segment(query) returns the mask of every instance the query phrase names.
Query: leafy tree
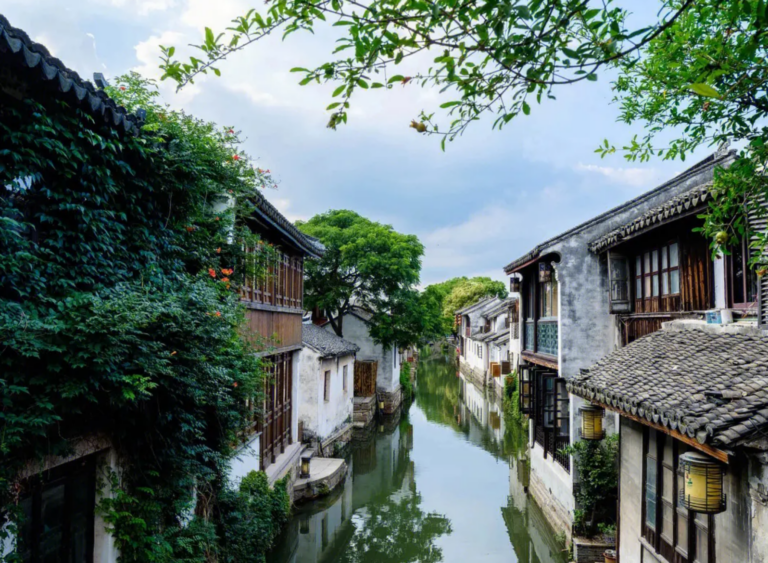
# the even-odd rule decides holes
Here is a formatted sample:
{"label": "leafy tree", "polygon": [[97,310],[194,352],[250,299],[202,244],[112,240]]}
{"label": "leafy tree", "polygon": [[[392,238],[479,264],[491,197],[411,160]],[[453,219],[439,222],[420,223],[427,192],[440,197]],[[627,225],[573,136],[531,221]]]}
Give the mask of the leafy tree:
{"label": "leafy tree", "polygon": [[456,311],[477,302],[484,298],[494,296],[504,299],[507,295],[507,291],[504,283],[487,277],[477,277],[471,279],[462,281],[454,285],[451,291],[446,297],[444,301],[443,310],[444,315],[453,318]]}
{"label": "leafy tree", "polygon": [[[185,62],[176,58],[175,47],[162,47],[164,76],[183,85],[209,70],[219,74],[216,65],[226,57],[253,44],[279,28],[286,36],[300,30],[312,31],[321,22],[346,30],[326,62],[315,68],[295,68],[303,84],[335,82],[329,128],[347,121],[351,98],[358,91],[416,84],[450,93],[450,99],[440,105],[447,124],[429,108],[410,124],[418,132],[440,136],[443,147],[485,113],[495,116],[493,128],[501,128],[519,114],[528,114],[545,98],[554,98],[559,87],[586,80],[593,81],[610,67],[621,73],[614,86],[624,122],[643,125],[646,132],[621,148],[627,159],[682,158],[701,145],[715,146],[724,141],[740,141],[740,160],[727,171],[718,171],[713,189],[716,195],[705,218],[704,234],[712,239],[713,252],[723,252],[749,230],[745,217],[748,211],[759,211],[759,200],[768,193],[763,171],[768,155],[768,128],[764,126],[768,111],[766,49],[768,6],[764,0],[661,0],[657,17],[646,26],[628,13],[635,3],[618,0],[597,3],[586,0],[514,0],[479,4],[471,0],[371,0],[275,0],[263,14],[251,9],[222,34],[207,29],[198,55]],[[762,261],[768,233],[754,233],[754,263]],[[419,61],[431,58],[410,76],[397,73],[396,67],[405,61]],[[604,155],[617,151],[607,140],[598,151]],[[768,273],[768,266],[762,262],[757,268],[759,276]]]}
{"label": "leafy tree", "polygon": [[308,307],[324,310],[336,335],[343,336],[343,316],[351,311],[353,307],[359,307],[373,314],[370,324],[374,338],[387,345],[403,345],[416,342],[421,331],[421,322],[413,312],[413,307],[418,307],[418,294],[413,287],[418,283],[424,249],[416,236],[398,233],[391,226],[373,222],[349,210],[334,210],[315,216],[306,222],[298,222],[297,226],[308,235],[318,238],[327,247],[323,258],[306,264],[305,302]]}

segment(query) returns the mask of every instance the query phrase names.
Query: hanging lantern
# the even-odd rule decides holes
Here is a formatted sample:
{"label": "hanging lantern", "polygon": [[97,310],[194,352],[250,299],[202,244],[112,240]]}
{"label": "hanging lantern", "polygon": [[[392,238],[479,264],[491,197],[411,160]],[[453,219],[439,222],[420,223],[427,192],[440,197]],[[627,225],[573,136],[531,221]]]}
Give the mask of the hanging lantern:
{"label": "hanging lantern", "polygon": [[590,404],[580,407],[581,419],[581,426],[580,435],[583,440],[600,440],[604,438],[605,434],[603,427],[604,408]]}
{"label": "hanging lantern", "polygon": [[510,280],[510,292],[513,293],[520,293],[522,290],[522,280],[518,277],[511,277]]}
{"label": "hanging lantern", "polygon": [[539,283],[545,283],[550,282],[552,278],[552,268],[551,263],[541,262],[539,264]]}
{"label": "hanging lantern", "polygon": [[679,467],[684,477],[684,486],[680,493],[679,505],[693,512],[715,514],[723,512],[726,508],[723,490],[723,477],[724,473],[723,466],[708,456],[697,452],[686,452],[680,456]]}

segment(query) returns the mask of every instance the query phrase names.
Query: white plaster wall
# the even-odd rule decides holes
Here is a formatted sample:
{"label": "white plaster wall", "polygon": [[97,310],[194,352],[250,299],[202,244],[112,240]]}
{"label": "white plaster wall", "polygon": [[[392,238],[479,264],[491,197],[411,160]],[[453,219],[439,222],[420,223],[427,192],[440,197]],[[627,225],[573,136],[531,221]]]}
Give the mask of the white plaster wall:
{"label": "white plaster wall", "polygon": [[[320,437],[325,438],[329,436],[349,419],[351,419],[353,408],[353,396],[354,356],[344,356],[346,357],[323,360],[320,367],[318,394],[318,425],[317,432]],[[329,401],[325,401],[323,395],[323,379],[325,371],[331,371],[330,395]],[[345,365],[348,371],[347,380],[347,390],[343,390],[343,369]]]}
{"label": "white plaster wall", "polygon": [[643,447],[643,430],[641,425],[628,419],[621,419],[620,451],[621,461],[619,485],[620,505],[620,558],[623,563],[641,563],[641,551],[640,538],[642,534],[641,521],[643,484],[642,479]]}
{"label": "white plaster wall", "polygon": [[[376,344],[370,336],[367,326],[364,321],[353,315],[345,315],[343,319],[343,335],[344,339],[354,343],[360,347],[357,357],[358,360],[371,360],[378,361],[377,388],[384,392],[393,392],[400,388],[399,377],[400,363],[397,350],[392,348],[385,349],[382,345]],[[325,328],[333,333],[329,323]]]}
{"label": "white plaster wall", "polygon": [[304,425],[305,429],[317,434],[319,430],[319,402],[322,398],[318,395],[322,394],[320,368],[321,361],[319,355],[310,348],[304,347],[301,352],[301,360],[299,380],[298,384],[299,390],[299,419]]}
{"label": "white plaster wall", "polygon": [[713,265],[714,269],[713,273],[714,277],[714,292],[715,308],[721,309],[726,307],[727,299],[726,301],[725,284],[725,261],[723,257],[719,257],[714,260]]}
{"label": "white plaster wall", "polygon": [[544,450],[539,444],[534,442],[530,452],[531,468],[531,472],[536,474],[537,478],[541,481],[551,497],[557,501],[572,517],[575,506],[572,490],[572,481],[571,476],[560,464],[555,461],[548,455],[546,459],[544,457]]}
{"label": "white plaster wall", "polygon": [[[488,346],[484,343],[467,338],[467,344],[468,348],[465,354],[465,358],[470,366],[481,373],[483,373],[487,370],[488,362]],[[477,353],[477,349],[478,345],[482,351],[482,356]]]}
{"label": "white plaster wall", "polygon": [[260,471],[260,435],[255,435],[239,449],[230,464],[229,481],[229,485],[232,489],[238,487],[242,478],[252,471]]}

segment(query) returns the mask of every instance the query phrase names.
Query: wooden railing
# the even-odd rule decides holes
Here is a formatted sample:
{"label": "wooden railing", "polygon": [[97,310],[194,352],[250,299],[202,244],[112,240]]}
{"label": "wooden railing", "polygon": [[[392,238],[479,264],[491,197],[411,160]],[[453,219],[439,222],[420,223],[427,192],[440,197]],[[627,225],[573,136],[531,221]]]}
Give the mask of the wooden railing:
{"label": "wooden railing", "polygon": [[258,273],[254,275],[247,276],[240,291],[241,299],[252,302],[294,308],[301,308],[303,304],[303,259],[299,257],[291,257],[286,254],[279,252],[267,262],[262,256],[257,248],[253,248],[246,253],[251,261],[250,267]]}

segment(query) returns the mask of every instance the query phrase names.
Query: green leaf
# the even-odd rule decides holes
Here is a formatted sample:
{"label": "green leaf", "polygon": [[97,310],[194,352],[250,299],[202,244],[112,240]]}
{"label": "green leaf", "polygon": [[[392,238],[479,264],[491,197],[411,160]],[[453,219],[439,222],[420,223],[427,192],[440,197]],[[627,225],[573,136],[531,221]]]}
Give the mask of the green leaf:
{"label": "green leaf", "polygon": [[327,110],[331,110],[341,105],[341,102],[335,102],[330,104],[329,104],[326,109]]}
{"label": "green leaf", "polygon": [[357,85],[364,89],[368,89],[369,88],[368,84],[365,80],[361,79],[358,79],[357,81]]}
{"label": "green leaf", "polygon": [[709,85],[704,83],[695,83],[690,86],[689,89],[696,94],[701,96],[713,98],[722,99],[721,95],[716,89]]}
{"label": "green leaf", "polygon": [[522,110],[525,115],[529,115],[530,113],[530,107],[528,103],[524,101],[522,103]]}
{"label": "green leaf", "polygon": [[596,74],[592,73],[586,76],[587,80],[595,82],[598,78]]}
{"label": "green leaf", "polygon": [[291,73],[298,72],[309,72],[309,70],[304,68],[299,67],[295,67],[290,70]]}
{"label": "green leaf", "polygon": [[389,79],[387,83],[390,84],[400,82],[404,79],[404,75],[395,75]]}
{"label": "green leaf", "polygon": [[446,102],[440,105],[440,108],[444,108],[443,109],[459,105],[462,103],[459,101],[449,101],[451,102]]}
{"label": "green leaf", "polygon": [[336,97],[338,96],[345,90],[347,86],[345,85],[341,85],[333,92],[332,97]]}

